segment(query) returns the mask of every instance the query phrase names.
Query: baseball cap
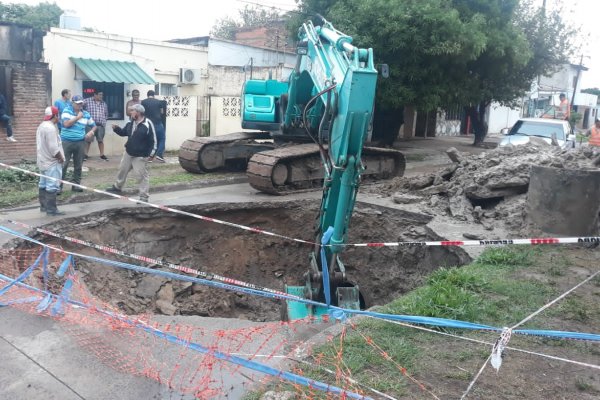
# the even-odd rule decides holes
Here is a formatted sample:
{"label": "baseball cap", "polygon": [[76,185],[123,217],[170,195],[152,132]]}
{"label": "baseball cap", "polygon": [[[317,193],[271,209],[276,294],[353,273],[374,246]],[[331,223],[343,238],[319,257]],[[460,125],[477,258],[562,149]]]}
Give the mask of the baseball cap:
{"label": "baseball cap", "polygon": [[73,103],[77,103],[79,104],[83,103],[83,99],[81,95],[74,95],[71,100],[72,100]]}
{"label": "baseball cap", "polygon": [[46,107],[45,112],[44,121],[47,121],[58,115],[59,111],[57,107],[53,106],[48,106],[50,107]]}

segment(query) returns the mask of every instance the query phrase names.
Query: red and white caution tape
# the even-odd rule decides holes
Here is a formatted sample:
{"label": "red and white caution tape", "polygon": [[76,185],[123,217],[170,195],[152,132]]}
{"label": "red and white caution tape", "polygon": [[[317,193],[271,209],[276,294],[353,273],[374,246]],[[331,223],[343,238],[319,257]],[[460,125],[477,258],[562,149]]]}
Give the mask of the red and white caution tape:
{"label": "red and white caution tape", "polygon": [[35,230],[40,233],[81,245],[99,250],[103,252],[122,256],[148,263],[158,265],[206,279],[218,281],[229,284],[252,289],[285,296],[299,298],[299,297],[269,288],[242,281],[232,278],[225,277],[215,274],[202,271],[188,267],[165,262],[161,260],[135,254],[122,251],[108,246],[96,244],[91,242],[59,234],[55,232],[40,228],[36,228],[21,222],[9,220],[12,224],[26,228]]}
{"label": "red and white caution tape", "polygon": [[[435,246],[461,247],[470,246],[526,245],[557,244],[600,243],[600,237],[568,237],[564,238],[533,238],[511,239],[488,240],[420,241],[386,242],[350,243],[336,245],[336,246],[355,247],[370,247],[374,248],[383,247]],[[46,176],[27,170],[5,164],[0,162],[0,166],[40,177],[43,177],[78,187],[82,189],[148,206],[162,210],[189,217],[219,224],[255,233],[265,235],[312,246],[324,246],[313,241],[296,238],[253,227],[243,225],[184,211],[161,205],[151,203],[85,186]]]}

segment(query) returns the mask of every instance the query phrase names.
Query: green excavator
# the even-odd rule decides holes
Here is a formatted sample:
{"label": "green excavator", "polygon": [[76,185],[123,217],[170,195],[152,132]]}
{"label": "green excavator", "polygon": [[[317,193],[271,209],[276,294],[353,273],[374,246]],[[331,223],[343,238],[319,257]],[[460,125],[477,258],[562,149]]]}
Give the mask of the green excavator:
{"label": "green excavator", "polygon": [[[375,67],[372,49],[359,48],[352,45],[352,38],[338,31],[326,20],[322,19],[316,27],[311,21],[305,22],[299,31],[296,65],[287,82],[272,80],[250,80],[245,83],[242,100],[242,128],[257,130],[209,138],[198,137],[186,141],[180,150],[179,157],[181,166],[190,172],[206,172],[230,166],[246,166],[249,183],[258,190],[273,194],[279,194],[323,188],[316,242],[323,244],[310,255],[310,266],[302,286],[286,286],[286,292],[300,297],[346,308],[359,309],[365,305],[357,285],[350,283],[339,255],[343,249],[360,182],[364,179],[385,179],[403,175],[405,167],[405,158],[400,151],[364,146],[371,127],[378,73]],[[293,320],[313,316],[317,317],[326,312],[326,308],[308,306],[300,302],[288,301],[284,318]]]}

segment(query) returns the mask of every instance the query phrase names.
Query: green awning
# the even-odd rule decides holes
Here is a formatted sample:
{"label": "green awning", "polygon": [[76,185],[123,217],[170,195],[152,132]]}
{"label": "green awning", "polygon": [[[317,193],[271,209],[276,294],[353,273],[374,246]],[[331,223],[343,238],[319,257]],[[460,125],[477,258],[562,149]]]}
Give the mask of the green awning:
{"label": "green awning", "polygon": [[120,61],[69,57],[75,64],[90,80],[98,82],[136,83],[139,84],[155,84],[154,79],[150,76],[134,62],[126,62]]}

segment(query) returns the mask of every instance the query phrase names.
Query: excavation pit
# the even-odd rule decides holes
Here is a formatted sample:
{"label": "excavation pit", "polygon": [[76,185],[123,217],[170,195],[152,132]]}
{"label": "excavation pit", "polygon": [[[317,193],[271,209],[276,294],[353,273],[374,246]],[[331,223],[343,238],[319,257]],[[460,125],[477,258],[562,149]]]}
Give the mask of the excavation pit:
{"label": "excavation pit", "polygon": [[[49,225],[47,229],[61,234],[124,251],[277,290],[283,290],[285,284],[301,286],[303,273],[308,269],[312,246],[195,218],[140,206],[92,213],[87,216],[67,219]],[[209,287],[200,284],[168,279],[154,275],[127,270],[79,258],[76,266],[91,293],[128,314],[194,315],[246,319],[257,321],[271,321],[280,319],[281,301]],[[424,278],[437,268],[461,265],[471,260],[461,248],[416,246],[395,247],[348,247],[342,256],[350,280],[358,285],[369,306],[384,304],[421,284]],[[314,200],[270,203],[214,204],[191,206],[181,209],[188,212],[313,242],[318,205]],[[357,203],[349,231],[348,243],[441,240],[426,226],[431,216]],[[179,272],[159,265],[144,263],[37,233],[36,238],[78,253],[150,267],[156,270]]]}

